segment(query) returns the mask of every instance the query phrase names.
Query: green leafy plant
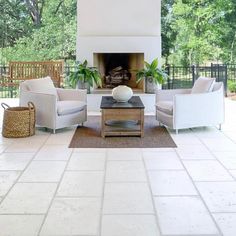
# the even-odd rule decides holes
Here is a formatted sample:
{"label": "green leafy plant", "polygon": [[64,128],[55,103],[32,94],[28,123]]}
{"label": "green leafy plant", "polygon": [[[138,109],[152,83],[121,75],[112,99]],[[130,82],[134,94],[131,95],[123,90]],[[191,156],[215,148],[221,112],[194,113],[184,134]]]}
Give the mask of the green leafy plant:
{"label": "green leafy plant", "polygon": [[229,91],[232,93],[236,93],[236,82],[231,80],[228,80],[228,85],[227,83]]}
{"label": "green leafy plant", "polygon": [[154,83],[157,84],[163,84],[166,80],[168,77],[164,70],[160,69],[158,66],[158,60],[156,57],[149,65],[149,63],[145,61],[145,65],[144,69],[139,70],[136,74],[136,81],[137,83],[146,78],[152,78]]}
{"label": "green leafy plant", "polygon": [[79,82],[84,83],[88,83],[91,87],[95,84],[101,87],[102,85],[101,77],[99,72],[96,67],[88,67],[88,63],[86,59],[83,63],[79,62],[76,63],[75,70],[69,73],[69,81],[72,86],[73,87],[75,88],[78,83]]}

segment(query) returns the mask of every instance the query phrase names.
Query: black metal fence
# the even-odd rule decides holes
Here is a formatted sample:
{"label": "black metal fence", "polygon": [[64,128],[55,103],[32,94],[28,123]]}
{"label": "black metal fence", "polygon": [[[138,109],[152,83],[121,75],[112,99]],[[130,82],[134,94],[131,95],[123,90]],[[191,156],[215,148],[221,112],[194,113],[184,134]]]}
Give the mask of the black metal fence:
{"label": "black metal fence", "polygon": [[[166,67],[166,71],[169,76],[167,83],[163,85],[163,88],[166,89],[188,88],[192,87],[196,79],[201,76],[208,77],[212,77],[216,78],[216,81],[219,82],[219,81],[223,82],[225,87],[225,91],[227,91],[227,81],[228,79],[236,81],[236,65],[216,64],[212,64],[209,66],[194,66],[196,65],[188,66],[168,66]],[[230,71],[230,74],[227,72]]]}
{"label": "black metal fence", "polygon": [[[225,88],[226,95],[227,93],[227,84],[228,80],[236,82],[236,64],[212,64],[209,66],[194,66],[196,65],[188,66],[166,66],[166,72],[168,73],[169,77],[167,81],[163,86],[163,89],[189,88],[191,88],[194,82],[199,76],[214,77],[216,78],[216,81],[223,81]],[[0,98],[9,98],[18,97],[18,86],[9,86],[5,83],[6,79],[6,75],[8,74],[8,66],[0,66]],[[64,87],[70,87],[68,79],[70,72],[74,70],[74,66],[65,65]]]}

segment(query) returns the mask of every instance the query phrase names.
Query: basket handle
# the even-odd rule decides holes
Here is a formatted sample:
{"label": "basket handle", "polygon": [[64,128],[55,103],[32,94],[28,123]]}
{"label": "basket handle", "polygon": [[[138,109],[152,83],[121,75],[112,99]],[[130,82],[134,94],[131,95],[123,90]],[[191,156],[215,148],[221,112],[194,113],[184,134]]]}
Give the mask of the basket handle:
{"label": "basket handle", "polygon": [[29,110],[32,110],[30,109],[35,110],[35,106],[33,102],[28,102],[28,106]]}
{"label": "basket handle", "polygon": [[[31,117],[32,113],[31,115],[31,109],[34,113],[35,115],[35,107],[34,103],[30,101],[29,103],[28,101],[29,115],[29,134],[31,134]],[[35,125],[35,120],[34,122],[34,127]]]}
{"label": "basket handle", "polygon": [[1,107],[2,106],[4,110],[10,107],[9,105],[5,103],[1,103]]}

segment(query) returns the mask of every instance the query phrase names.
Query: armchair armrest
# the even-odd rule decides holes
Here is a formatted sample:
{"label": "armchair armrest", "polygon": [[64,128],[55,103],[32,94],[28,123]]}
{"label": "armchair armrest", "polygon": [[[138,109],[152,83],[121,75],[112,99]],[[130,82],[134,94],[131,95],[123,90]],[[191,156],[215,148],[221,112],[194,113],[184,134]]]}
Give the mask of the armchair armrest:
{"label": "armchair armrest", "polygon": [[175,95],[178,94],[189,94],[191,91],[191,89],[173,89],[165,90],[160,89],[156,90],[156,102],[159,101],[173,101]]}
{"label": "armchair armrest", "polygon": [[35,103],[43,104],[43,108],[45,108],[45,104],[46,106],[50,104],[51,108],[54,107],[56,108],[56,103],[57,99],[55,95],[51,94],[47,94],[35,92],[29,91],[20,91],[20,105],[27,105],[28,101],[30,100]]}
{"label": "armchair armrest", "polygon": [[57,107],[57,99],[55,95],[50,94],[46,94],[29,91],[25,91],[21,90],[20,93],[20,106],[24,106],[27,105],[28,101],[29,101],[33,102],[36,108],[36,124],[47,127],[54,128],[56,123]]}
{"label": "armchair armrest", "polygon": [[79,89],[64,89],[58,88],[56,89],[60,100],[62,101],[69,100],[77,100],[87,102],[87,90]]}
{"label": "armchair armrest", "polygon": [[209,125],[219,124],[224,122],[224,99],[223,90],[213,92],[198,94],[181,94],[175,95],[174,100],[173,110],[174,124],[175,127],[191,127]]}

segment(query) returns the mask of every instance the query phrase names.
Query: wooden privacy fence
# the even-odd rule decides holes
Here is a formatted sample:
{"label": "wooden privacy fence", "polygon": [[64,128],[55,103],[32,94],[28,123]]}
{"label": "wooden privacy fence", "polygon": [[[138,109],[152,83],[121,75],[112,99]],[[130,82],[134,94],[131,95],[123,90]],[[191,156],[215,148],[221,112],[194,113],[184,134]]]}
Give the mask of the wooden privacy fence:
{"label": "wooden privacy fence", "polygon": [[48,76],[50,76],[54,83],[55,87],[60,87],[63,81],[64,66],[64,62],[62,61],[41,61],[29,62],[11,61],[10,63],[9,61],[9,66],[8,73],[3,82],[5,86],[14,86],[18,87],[20,82],[21,81],[33,79],[42,78]]}

